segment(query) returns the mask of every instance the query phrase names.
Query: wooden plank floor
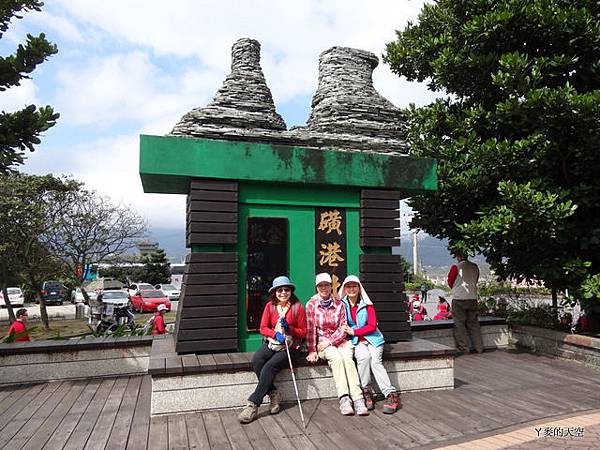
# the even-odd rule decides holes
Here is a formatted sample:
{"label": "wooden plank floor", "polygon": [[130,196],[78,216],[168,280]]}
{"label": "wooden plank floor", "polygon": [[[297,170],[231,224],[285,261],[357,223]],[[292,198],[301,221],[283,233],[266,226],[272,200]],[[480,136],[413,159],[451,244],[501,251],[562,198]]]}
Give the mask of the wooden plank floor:
{"label": "wooden plank floor", "polygon": [[597,388],[598,372],[575,363],[522,353],[497,351],[481,355],[469,355],[457,359],[455,372],[456,388],[452,391],[434,391],[402,395],[404,408],[393,415],[382,415],[380,402],[369,417],[342,417],[334,400],[316,400],[303,402],[304,413],[309,423],[305,430],[301,424],[297,404],[287,404],[281,414],[270,416],[265,406],[261,408],[259,420],[247,425],[240,425],[237,420],[237,410],[229,410],[155,417],[150,420],[151,378],[147,376],[60,382],[0,389],[0,449],[195,449],[337,449],[434,448],[539,420],[596,409],[600,403],[600,392]]}
{"label": "wooden plank floor", "polygon": [[158,449],[194,448],[243,449],[361,449],[436,448],[456,440],[476,438],[479,434],[502,430],[537,420],[596,409],[600,403],[600,392],[597,388],[598,372],[576,363],[523,353],[497,351],[479,355],[462,356],[456,360],[455,377],[456,388],[452,391],[435,391],[403,394],[404,408],[393,415],[383,415],[380,401],[369,417],[342,417],[339,412],[336,400],[316,400],[303,402],[304,413],[308,420],[308,427],[303,430],[297,405],[289,403],[280,415],[270,416],[266,407],[260,407],[259,420],[247,425],[237,423],[237,410],[199,413],[151,418],[149,448]]}
{"label": "wooden plank floor", "polygon": [[0,392],[0,449],[74,449],[101,449],[146,448],[150,422],[151,376],[126,377],[57,382],[26,386],[2,388]]}

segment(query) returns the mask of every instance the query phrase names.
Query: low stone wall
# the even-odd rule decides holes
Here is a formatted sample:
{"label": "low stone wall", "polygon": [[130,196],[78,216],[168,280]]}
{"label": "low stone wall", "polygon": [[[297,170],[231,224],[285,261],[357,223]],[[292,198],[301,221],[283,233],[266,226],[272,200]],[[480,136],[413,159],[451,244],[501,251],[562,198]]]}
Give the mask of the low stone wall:
{"label": "low stone wall", "polygon": [[105,338],[89,338],[84,340],[40,341],[25,343],[0,344],[0,386],[53,381],[60,380],[147,374],[148,364],[152,341],[152,337],[143,337]]}
{"label": "low stone wall", "polygon": [[[482,336],[484,348],[488,350],[500,348],[506,348],[510,346],[510,337],[511,335],[507,325],[488,325],[490,326],[481,327]],[[455,349],[455,345],[453,333],[453,328],[446,328],[422,330],[415,330],[413,327],[413,336],[422,339],[438,343]]]}
{"label": "low stone wall", "polygon": [[[235,354],[227,354],[225,359],[231,363],[220,364],[214,361],[203,368],[202,364],[193,367],[187,363],[194,357],[186,354],[182,360],[182,371],[177,374],[169,374],[166,366],[163,371],[150,369],[153,378],[152,414],[157,415],[238,407],[245,405],[248,397],[256,386],[256,376],[250,368],[249,361],[232,364]],[[436,343],[416,339],[411,342],[404,342],[386,346],[385,366],[393,384],[403,392],[454,388],[454,351]],[[312,367],[299,360],[295,373],[301,400],[320,398],[336,398],[336,391],[330,369],[323,363]],[[283,395],[285,401],[291,402],[295,400],[295,393],[290,371],[284,368],[277,376],[276,385]],[[158,340],[154,344],[153,352],[166,342]],[[236,354],[240,356],[250,356],[246,354]]]}
{"label": "low stone wall", "polygon": [[[445,320],[443,321],[434,321],[412,322],[411,329],[414,337],[441,344],[455,349],[455,344],[453,332],[454,328],[453,320]],[[488,317],[481,317],[480,322],[481,330],[484,348],[488,350],[500,348],[506,348],[511,346],[511,333],[504,319]]]}
{"label": "low stone wall", "polygon": [[595,369],[600,369],[600,338],[571,334],[553,330],[528,326],[512,325],[511,330],[512,343],[519,348],[535,353],[554,356],[565,359],[578,361],[586,365]]}

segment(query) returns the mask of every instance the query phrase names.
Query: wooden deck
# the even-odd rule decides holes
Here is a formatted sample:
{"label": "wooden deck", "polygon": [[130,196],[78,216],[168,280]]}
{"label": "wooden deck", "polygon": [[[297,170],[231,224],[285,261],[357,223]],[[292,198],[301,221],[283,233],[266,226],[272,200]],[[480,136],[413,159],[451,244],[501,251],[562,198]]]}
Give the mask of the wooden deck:
{"label": "wooden deck", "polygon": [[[402,395],[404,408],[393,415],[383,415],[378,404],[375,412],[367,417],[344,417],[339,414],[336,400],[307,401],[302,404],[309,424],[305,431],[302,427],[297,406],[291,403],[278,415],[272,416],[262,407],[259,420],[244,427],[237,422],[237,410],[228,410],[150,418],[150,380],[149,376],[56,383],[0,389],[0,448],[55,449],[110,449],[131,448],[170,449],[203,448],[307,449],[435,448],[449,444],[472,440],[528,424],[595,410],[599,406],[598,372],[578,364],[529,354],[495,351],[481,355],[469,355],[456,359],[456,389],[452,391],[432,391]],[[529,446],[537,443],[532,436]]]}

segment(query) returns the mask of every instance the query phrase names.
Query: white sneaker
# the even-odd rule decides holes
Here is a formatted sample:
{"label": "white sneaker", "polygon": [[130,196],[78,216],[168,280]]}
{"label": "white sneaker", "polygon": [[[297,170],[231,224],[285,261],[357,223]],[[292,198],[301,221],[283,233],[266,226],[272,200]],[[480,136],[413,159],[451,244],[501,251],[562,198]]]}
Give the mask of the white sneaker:
{"label": "white sneaker", "polygon": [[344,415],[349,416],[354,415],[354,411],[351,399],[347,396],[343,396],[339,401],[341,414]]}
{"label": "white sneaker", "polygon": [[361,398],[354,401],[354,407],[357,415],[361,416],[365,416],[369,415],[369,412],[365,404],[365,400]]}

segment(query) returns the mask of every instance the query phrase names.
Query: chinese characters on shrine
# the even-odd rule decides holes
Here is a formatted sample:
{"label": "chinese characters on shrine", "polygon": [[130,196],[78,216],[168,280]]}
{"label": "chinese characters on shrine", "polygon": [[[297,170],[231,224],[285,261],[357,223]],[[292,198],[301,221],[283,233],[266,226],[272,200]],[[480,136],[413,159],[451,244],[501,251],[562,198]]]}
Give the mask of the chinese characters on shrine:
{"label": "chinese characters on shrine", "polygon": [[315,208],[315,217],[316,273],[327,272],[332,276],[333,286],[333,292],[336,293],[347,273],[346,252],[346,222],[345,209],[341,208]]}

